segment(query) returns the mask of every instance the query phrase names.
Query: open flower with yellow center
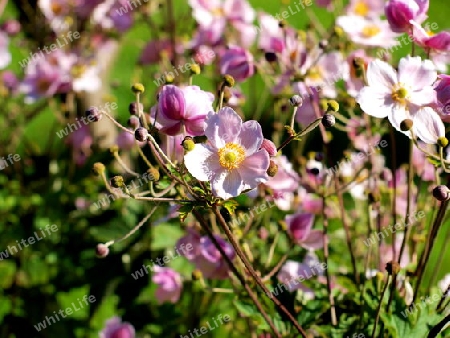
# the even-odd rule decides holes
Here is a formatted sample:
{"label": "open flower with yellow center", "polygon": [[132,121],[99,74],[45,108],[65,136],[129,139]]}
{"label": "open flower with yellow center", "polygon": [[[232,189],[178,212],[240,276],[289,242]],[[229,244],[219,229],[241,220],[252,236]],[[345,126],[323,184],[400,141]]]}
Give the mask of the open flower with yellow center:
{"label": "open flower with yellow center", "polygon": [[229,107],[223,107],[218,113],[210,112],[205,121],[205,135],[208,139],[207,143],[196,144],[193,150],[187,153],[184,158],[186,168],[197,180],[210,182],[212,191],[215,196],[226,199],[240,195],[244,190],[256,188],[261,183],[267,182],[269,178],[266,172],[270,162],[268,151],[260,149],[264,139],[260,124],[255,121],[248,121],[244,123],[237,113]]}
{"label": "open flower with yellow center", "polygon": [[363,46],[380,47],[388,48],[398,44],[397,38],[399,34],[392,32],[387,21],[377,18],[379,17],[369,18],[358,15],[347,15],[338,17],[336,22],[338,26],[342,28],[348,36],[353,42]]}
{"label": "open flower with yellow center", "polygon": [[363,87],[357,98],[357,101],[365,113],[378,118],[388,118],[393,127],[411,137],[411,133],[407,131],[402,131],[400,125],[404,120],[409,119],[413,121],[412,132],[426,143],[435,144],[438,138],[444,135],[444,125],[438,114],[434,109],[437,100],[433,85],[437,77],[437,73],[432,62],[428,60],[423,60],[419,57],[412,57],[408,56],[400,60],[397,73],[389,64],[380,60],[370,61],[367,71],[368,86]]}
{"label": "open flower with yellow center", "polygon": [[347,15],[355,15],[363,17],[380,17],[384,12],[384,2],[379,0],[350,0],[349,4],[346,9]]}

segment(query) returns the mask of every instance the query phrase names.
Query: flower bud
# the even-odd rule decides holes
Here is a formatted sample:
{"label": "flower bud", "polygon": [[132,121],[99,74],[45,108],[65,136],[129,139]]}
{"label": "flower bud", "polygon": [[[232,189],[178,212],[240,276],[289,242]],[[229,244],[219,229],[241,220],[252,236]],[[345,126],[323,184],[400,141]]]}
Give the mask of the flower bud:
{"label": "flower bud", "polygon": [[270,160],[269,168],[267,169],[267,173],[269,177],[273,177],[277,174],[278,170],[278,166],[274,161]]}
{"label": "flower bud", "polygon": [[119,152],[119,147],[118,145],[114,145],[110,147],[109,150],[111,154],[114,154]]}
{"label": "flower bud", "polygon": [[388,273],[388,274],[393,276],[397,275],[400,271],[400,265],[395,261],[391,261],[386,264],[386,270]]}
{"label": "flower bud", "polygon": [[98,122],[102,117],[102,115],[98,108],[97,108],[93,106],[86,110],[85,114],[89,121],[90,120],[92,122]]}
{"label": "flower bud", "polygon": [[191,73],[191,74],[196,75],[200,74],[201,73],[201,69],[199,65],[197,64],[192,64],[190,69]]}
{"label": "flower bud", "polygon": [[165,74],[164,79],[165,77],[165,84],[172,84],[174,82],[175,78],[174,76],[169,73],[170,74]]}
{"label": "flower bud", "polygon": [[109,253],[109,248],[104,244],[98,244],[96,248],[96,253],[97,257],[101,258],[105,258]]}
{"label": "flower bud", "polygon": [[158,181],[160,178],[160,174],[158,169],[153,167],[153,168],[148,169],[147,172],[149,174],[150,180],[154,181]]}
{"label": "flower bud", "polygon": [[290,105],[294,107],[298,107],[302,106],[303,102],[303,100],[301,96],[299,95],[294,95],[289,99]]}
{"label": "flower bud", "polygon": [[143,93],[145,90],[145,88],[143,84],[139,83],[134,83],[136,84],[133,84],[131,88],[134,93]]}
{"label": "flower bud", "polygon": [[410,119],[406,119],[402,121],[400,125],[400,129],[403,131],[409,131],[413,126],[413,121]]}
{"label": "flower bud", "polygon": [[92,170],[95,175],[99,176],[104,173],[105,169],[105,168],[104,164],[100,163],[101,162],[96,162],[93,166]]}
{"label": "flower bud", "polygon": [[143,142],[147,140],[148,136],[149,135],[147,130],[145,128],[141,127],[140,127],[135,130],[135,139],[138,141]]}
{"label": "flower bud", "polygon": [[323,50],[325,50],[328,46],[328,41],[326,40],[321,40],[319,43],[319,48]]}
{"label": "flower bud", "polygon": [[323,116],[322,120],[322,124],[327,128],[333,127],[335,124],[335,116],[328,113],[327,113]]}
{"label": "flower bud", "polygon": [[235,85],[235,81],[233,77],[234,76],[232,76],[228,74],[227,74],[223,76],[224,86],[233,87]]}
{"label": "flower bud", "polygon": [[192,280],[201,280],[203,276],[202,277],[202,272],[199,270],[197,269],[192,272]]}
{"label": "flower bud", "polygon": [[139,103],[139,107],[140,109],[138,111],[138,106],[137,102],[131,102],[129,106],[129,113],[132,115],[139,115],[139,112],[142,111],[143,111],[143,107],[142,103]]}
{"label": "flower bud", "polygon": [[265,60],[270,63],[275,62],[279,59],[278,58],[276,54],[272,52],[266,52],[265,55]]}
{"label": "flower bud", "polygon": [[120,176],[114,176],[110,181],[111,186],[115,188],[120,188],[124,186],[124,181],[123,177],[119,175]]}
{"label": "flower bud", "polygon": [[439,185],[434,188],[432,192],[434,198],[438,199],[437,200],[442,202],[448,200],[450,197],[450,190],[447,186],[443,185]]}
{"label": "flower bud", "polygon": [[445,148],[448,144],[449,142],[447,138],[445,137],[439,137],[437,141],[437,143],[440,147]]}
{"label": "flower bud", "polygon": [[186,136],[182,142],[181,144],[183,148],[186,152],[192,151],[195,147],[195,143],[193,138],[189,136]]}
{"label": "flower bud", "polygon": [[277,148],[273,142],[267,139],[264,139],[261,145],[261,149],[262,149],[266,150],[270,157],[272,157],[276,156],[277,152]]}
{"label": "flower bud", "polygon": [[140,126],[140,121],[138,117],[133,115],[128,119],[127,124],[130,128],[131,128],[135,130],[136,129]]}
{"label": "flower bud", "polygon": [[333,100],[329,100],[327,104],[327,109],[332,111],[335,112],[339,111],[339,105],[337,101]]}

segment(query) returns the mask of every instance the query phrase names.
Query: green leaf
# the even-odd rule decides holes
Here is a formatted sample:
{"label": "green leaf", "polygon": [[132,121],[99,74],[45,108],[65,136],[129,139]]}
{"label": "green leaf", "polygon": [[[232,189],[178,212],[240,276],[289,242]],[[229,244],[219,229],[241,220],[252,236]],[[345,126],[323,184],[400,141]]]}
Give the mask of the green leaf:
{"label": "green leaf", "polygon": [[233,200],[228,200],[224,202],[223,202],[222,206],[231,214],[234,214],[235,211],[238,205],[239,205],[237,201]]}
{"label": "green leaf", "polygon": [[179,213],[181,222],[185,222],[184,221],[189,214],[190,213],[191,213],[194,207],[194,204],[189,203],[181,206],[178,211]]}
{"label": "green leaf", "polygon": [[152,250],[160,250],[168,248],[173,251],[176,243],[179,238],[183,236],[184,233],[183,230],[178,227],[172,225],[166,224],[162,224],[154,227],[154,238],[152,244]]}

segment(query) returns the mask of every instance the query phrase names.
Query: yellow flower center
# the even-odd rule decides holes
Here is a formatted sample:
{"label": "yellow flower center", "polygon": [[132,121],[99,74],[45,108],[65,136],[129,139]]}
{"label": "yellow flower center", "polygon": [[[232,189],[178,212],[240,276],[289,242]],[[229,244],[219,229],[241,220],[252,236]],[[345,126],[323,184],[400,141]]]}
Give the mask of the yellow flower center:
{"label": "yellow flower center", "polygon": [[72,67],[71,72],[72,76],[75,78],[79,78],[84,74],[87,69],[87,66],[80,64]]}
{"label": "yellow flower center", "polygon": [[355,5],[354,10],[355,14],[359,15],[360,16],[366,16],[369,12],[370,9],[369,8],[367,4],[363,1],[360,1]]}
{"label": "yellow flower center", "polygon": [[368,38],[373,37],[377,35],[381,32],[381,29],[375,25],[368,25],[363,28],[362,33],[363,36]]}
{"label": "yellow flower center", "polygon": [[435,35],[436,34],[432,31],[426,31],[427,35],[431,37]]}
{"label": "yellow flower center", "polygon": [[395,87],[394,88],[391,95],[392,99],[397,102],[404,106],[405,104],[406,106],[406,101],[409,97],[409,93],[407,89],[401,84],[400,84]]}
{"label": "yellow flower center", "polygon": [[308,77],[313,80],[321,80],[323,79],[323,75],[322,70],[319,66],[315,66],[311,68],[310,69],[307,74],[307,78]]}
{"label": "yellow flower center", "polygon": [[212,10],[212,14],[217,17],[220,17],[224,16],[224,10],[222,8],[218,7],[219,8],[216,8]]}
{"label": "yellow flower center", "polygon": [[220,165],[228,170],[230,170],[238,168],[240,164],[245,158],[245,151],[243,147],[235,143],[227,143],[226,145],[218,150],[219,160]]}

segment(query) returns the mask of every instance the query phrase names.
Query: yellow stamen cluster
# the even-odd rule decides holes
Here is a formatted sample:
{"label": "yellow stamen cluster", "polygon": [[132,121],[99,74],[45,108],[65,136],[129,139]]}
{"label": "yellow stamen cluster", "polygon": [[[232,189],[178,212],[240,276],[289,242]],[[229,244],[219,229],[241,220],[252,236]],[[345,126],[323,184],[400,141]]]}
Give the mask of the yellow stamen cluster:
{"label": "yellow stamen cluster", "polygon": [[355,14],[356,14],[360,16],[367,16],[370,10],[367,4],[363,1],[360,1],[355,5],[354,10]]}
{"label": "yellow stamen cluster", "polygon": [[227,143],[226,145],[218,150],[219,160],[220,165],[228,170],[237,169],[242,161],[245,159],[245,151],[243,147],[235,143]]}
{"label": "yellow stamen cluster", "polygon": [[381,29],[375,25],[368,25],[364,27],[362,31],[362,35],[367,38],[369,38],[373,37],[377,35],[381,32]]}
{"label": "yellow stamen cluster", "polygon": [[406,106],[406,102],[409,97],[409,93],[407,89],[403,86],[400,83],[400,85],[395,87],[392,92],[391,96],[393,100],[399,103],[404,106],[405,104]]}

